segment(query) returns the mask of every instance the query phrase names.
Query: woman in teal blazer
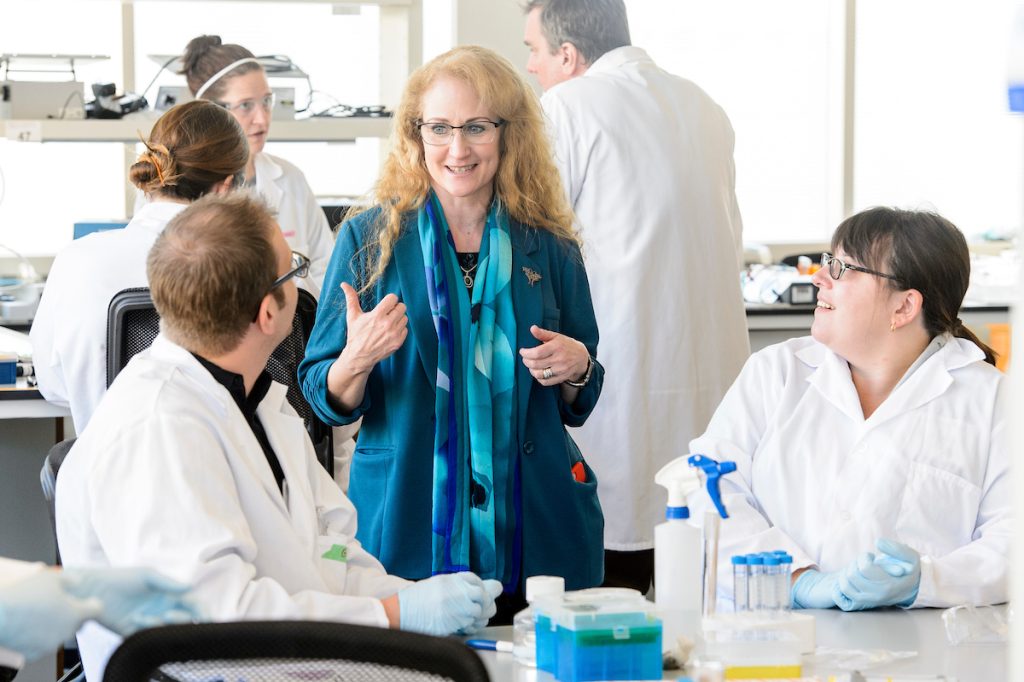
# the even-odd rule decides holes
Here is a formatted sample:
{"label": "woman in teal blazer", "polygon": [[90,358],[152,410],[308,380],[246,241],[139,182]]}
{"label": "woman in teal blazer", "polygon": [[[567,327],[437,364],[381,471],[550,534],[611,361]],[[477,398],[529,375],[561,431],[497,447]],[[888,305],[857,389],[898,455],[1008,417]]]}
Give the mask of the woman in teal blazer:
{"label": "woman in teal blazer", "polygon": [[299,373],[304,395],[325,422],[342,425],[363,417],[351,471],[349,494],[359,513],[359,540],[393,573],[412,579],[465,569],[504,582],[508,612],[522,603],[523,580],[530,575],[561,575],[570,590],[600,585],[603,577],[603,518],[596,493],[597,479],[564,427],[581,425],[593,409],[602,389],[603,369],[596,360],[598,332],[573,220],[552,159],[537,98],[506,60],[484,48],[462,47],[438,57],[412,75],[396,114],[392,149],[376,186],[376,204],[343,224],[328,270],[315,326]]}

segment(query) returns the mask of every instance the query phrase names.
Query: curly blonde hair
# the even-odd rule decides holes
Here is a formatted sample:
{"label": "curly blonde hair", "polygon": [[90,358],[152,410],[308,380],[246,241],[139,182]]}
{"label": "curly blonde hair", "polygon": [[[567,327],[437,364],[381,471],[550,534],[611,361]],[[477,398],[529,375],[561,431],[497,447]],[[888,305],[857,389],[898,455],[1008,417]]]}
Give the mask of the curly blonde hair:
{"label": "curly blonde hair", "polygon": [[[573,213],[565,196],[558,169],[555,164],[539,102],[535,94],[507,60],[491,50],[476,46],[461,46],[440,55],[415,71],[410,77],[395,115],[390,151],[373,191],[374,205],[381,207],[376,234],[370,245],[369,264],[371,273],[363,288],[368,287],[382,275],[390,260],[394,245],[401,233],[403,213],[422,207],[431,185],[417,123],[422,116],[422,103],[425,93],[440,78],[454,78],[468,85],[503,124],[500,128],[498,169],[494,179],[495,192],[512,219],[529,226],[549,231],[563,239],[579,244]],[[354,211],[351,216],[374,208],[370,206]]]}

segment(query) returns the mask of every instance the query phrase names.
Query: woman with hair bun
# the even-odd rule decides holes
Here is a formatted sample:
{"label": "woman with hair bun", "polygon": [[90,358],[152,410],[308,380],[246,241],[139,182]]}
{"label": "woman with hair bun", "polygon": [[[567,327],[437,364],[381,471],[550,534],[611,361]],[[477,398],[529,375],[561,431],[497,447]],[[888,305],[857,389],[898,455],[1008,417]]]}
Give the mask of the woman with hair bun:
{"label": "woman with hair bun", "polygon": [[221,107],[201,100],[171,108],[156,122],[144,150],[130,169],[129,178],[150,200],[138,209],[125,229],[96,233],[75,241],[59,253],[52,266],[31,331],[34,365],[41,393],[49,402],[70,408],[76,432],[81,434],[106,388],[106,333],[108,304],[115,294],[126,288],[148,286],[145,261],[151,246],[168,222],[190,203],[206,194],[228,192],[243,172],[250,155],[245,134],[234,118]]}
{"label": "woman with hair bun", "polygon": [[325,216],[303,174],[297,167],[285,160],[263,152],[270,126],[274,97],[263,68],[249,50],[237,44],[224,44],[219,36],[202,35],[188,42],[183,58],[183,73],[194,97],[214,102],[229,110],[245,131],[252,152],[245,170],[245,184],[253,188],[276,213],[279,225],[290,247],[308,256],[311,262],[309,276],[299,283],[317,298],[334,245],[334,239]]}

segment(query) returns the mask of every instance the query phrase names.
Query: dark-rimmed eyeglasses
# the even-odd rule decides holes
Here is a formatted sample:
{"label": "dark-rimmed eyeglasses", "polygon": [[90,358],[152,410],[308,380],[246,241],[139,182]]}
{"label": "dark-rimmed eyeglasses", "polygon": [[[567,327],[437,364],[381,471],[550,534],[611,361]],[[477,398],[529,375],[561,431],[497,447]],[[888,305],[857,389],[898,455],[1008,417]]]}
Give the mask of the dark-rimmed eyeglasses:
{"label": "dark-rimmed eyeglasses", "polygon": [[304,278],[308,275],[310,263],[310,259],[302,253],[295,251],[291,251],[291,269],[287,272],[276,279],[270,287],[270,291],[280,286],[293,277],[300,278]]}
{"label": "dark-rimmed eyeglasses", "polygon": [[888,279],[897,282],[902,281],[896,276],[869,269],[865,267],[852,265],[844,262],[830,253],[824,252],[821,256],[821,267],[829,272],[832,279],[839,280],[847,270],[861,272]]}
{"label": "dark-rimmed eyeglasses", "polygon": [[[291,269],[287,272],[276,279],[270,286],[267,293],[271,293],[275,289],[294,277],[299,278],[306,278],[309,272],[310,259],[302,253],[295,251],[291,251]],[[257,321],[259,313],[259,303],[253,317],[253,322]]]}
{"label": "dark-rimmed eyeglasses", "polygon": [[486,144],[494,141],[497,130],[505,121],[492,121],[484,119],[467,122],[460,126],[455,126],[442,122],[429,122],[417,121],[416,126],[424,143],[438,146],[450,144],[454,138],[455,131],[459,130],[467,144]]}

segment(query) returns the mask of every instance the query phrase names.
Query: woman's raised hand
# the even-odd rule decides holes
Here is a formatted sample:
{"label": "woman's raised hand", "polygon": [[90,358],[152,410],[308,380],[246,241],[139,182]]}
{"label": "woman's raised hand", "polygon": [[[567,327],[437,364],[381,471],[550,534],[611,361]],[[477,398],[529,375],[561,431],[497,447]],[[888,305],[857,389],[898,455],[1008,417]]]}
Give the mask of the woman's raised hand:
{"label": "woman's raised hand", "polygon": [[339,358],[352,374],[369,373],[377,363],[388,357],[400,348],[408,334],[408,321],[405,304],[401,302],[395,294],[388,294],[370,311],[364,312],[361,307],[358,294],[350,284],[342,282],[341,286],[346,298],[347,342]]}

